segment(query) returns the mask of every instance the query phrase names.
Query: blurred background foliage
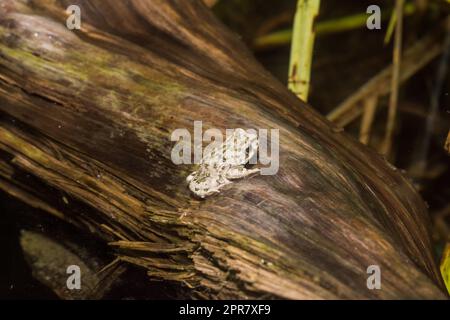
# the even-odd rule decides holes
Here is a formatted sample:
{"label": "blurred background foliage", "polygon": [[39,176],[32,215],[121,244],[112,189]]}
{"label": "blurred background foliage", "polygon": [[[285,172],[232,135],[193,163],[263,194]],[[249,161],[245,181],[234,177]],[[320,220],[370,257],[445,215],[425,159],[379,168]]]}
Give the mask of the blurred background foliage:
{"label": "blurred background foliage", "polygon": [[[409,176],[428,204],[433,224],[433,233],[437,256],[441,258],[444,245],[450,241],[450,155],[444,146],[449,133],[450,121],[448,58],[450,31],[444,24],[450,13],[450,3],[446,0],[409,0],[405,2],[402,34],[403,52],[419,44],[424,39],[440,32],[443,36],[436,38],[442,48],[431,61],[420,61],[433,43],[424,43],[424,49],[412,58],[410,65],[401,65],[402,70],[415,67],[419,69],[411,75],[400,85],[398,108],[392,151],[386,157]],[[395,4],[394,0],[321,0],[320,11],[315,23],[316,36],[311,69],[311,83],[308,103],[321,114],[328,115],[374,77],[392,64],[394,34],[389,37],[389,43],[385,42]],[[257,58],[274,76],[287,86],[292,26],[298,0],[219,0],[209,1],[215,14],[245,42]],[[389,94],[378,94],[377,106],[367,144],[378,151],[385,134],[389,100]],[[380,30],[369,30],[361,16],[368,17],[367,7],[375,4],[381,8],[382,22]],[[358,139],[361,133],[361,116],[344,123],[345,130]],[[380,85],[390,86],[391,77],[386,77]]]}

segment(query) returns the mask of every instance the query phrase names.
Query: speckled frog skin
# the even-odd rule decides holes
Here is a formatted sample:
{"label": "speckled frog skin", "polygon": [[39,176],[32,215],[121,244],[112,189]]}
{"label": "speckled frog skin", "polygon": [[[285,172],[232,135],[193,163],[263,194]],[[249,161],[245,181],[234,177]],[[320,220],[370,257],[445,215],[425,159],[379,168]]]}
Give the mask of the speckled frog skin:
{"label": "speckled frog skin", "polygon": [[230,180],[238,179],[260,171],[257,169],[247,169],[244,167],[249,161],[258,151],[258,138],[256,134],[249,133],[239,128],[234,130],[233,134],[223,143],[219,146],[210,150],[203,157],[198,170],[191,173],[186,179],[189,184],[189,188],[197,197],[204,198],[213,194],[220,192],[220,189],[231,182]]}

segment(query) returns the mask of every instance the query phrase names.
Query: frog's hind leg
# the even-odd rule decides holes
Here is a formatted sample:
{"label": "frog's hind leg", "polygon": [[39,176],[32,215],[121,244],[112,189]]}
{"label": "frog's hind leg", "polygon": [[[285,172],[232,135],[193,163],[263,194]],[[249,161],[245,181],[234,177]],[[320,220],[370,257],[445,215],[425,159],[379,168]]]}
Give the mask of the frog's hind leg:
{"label": "frog's hind leg", "polygon": [[229,185],[227,184],[233,183],[229,180],[228,179],[228,175],[227,177],[223,176],[219,178],[219,182],[218,180],[220,187],[219,185],[219,189],[224,186]]}
{"label": "frog's hind leg", "polygon": [[226,175],[226,178],[229,179],[237,179],[245,177],[254,173],[256,173],[260,171],[261,170],[257,168],[253,169],[247,169],[243,167],[239,167],[241,168],[233,168],[228,171]]}

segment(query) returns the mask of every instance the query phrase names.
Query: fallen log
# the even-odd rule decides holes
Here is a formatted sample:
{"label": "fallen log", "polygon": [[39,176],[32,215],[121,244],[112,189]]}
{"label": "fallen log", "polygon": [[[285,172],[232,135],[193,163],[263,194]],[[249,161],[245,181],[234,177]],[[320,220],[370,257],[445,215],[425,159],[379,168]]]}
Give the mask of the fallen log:
{"label": "fallen log", "polygon": [[[382,157],[353,139],[293,95],[260,66],[236,37],[226,29],[201,1],[88,1],[38,0],[31,2],[3,0],[0,13],[0,186],[5,192],[94,234],[109,243],[120,261],[144,267],[151,278],[176,282],[194,298],[281,298],[304,299],[342,298],[445,298],[444,287],[433,255],[428,228],[429,222],[426,206],[409,181]],[[280,129],[279,171],[274,175],[257,175],[233,182],[217,194],[202,200],[194,197],[187,187],[186,178],[195,168],[191,165],[176,165],[171,161],[172,142],[169,137],[176,128],[192,128],[194,120],[202,121],[204,129],[213,128]],[[66,29],[66,8],[73,3],[81,8],[81,30]],[[382,289],[369,290],[367,269],[374,265],[381,269]],[[64,192],[66,200],[62,199],[56,191]]]}

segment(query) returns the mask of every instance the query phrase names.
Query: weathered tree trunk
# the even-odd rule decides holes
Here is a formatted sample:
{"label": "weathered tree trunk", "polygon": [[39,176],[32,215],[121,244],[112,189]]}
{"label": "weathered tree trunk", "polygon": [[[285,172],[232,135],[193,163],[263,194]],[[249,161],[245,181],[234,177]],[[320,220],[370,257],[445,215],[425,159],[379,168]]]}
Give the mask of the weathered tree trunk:
{"label": "weathered tree trunk", "polygon": [[[188,288],[192,297],[233,298],[446,298],[431,249],[426,206],[407,179],[380,156],[357,142],[300,101],[262,68],[235,36],[223,27],[201,1],[153,0],[108,1],[40,0],[29,1],[1,0],[0,5],[0,188],[34,206],[90,231],[109,242],[120,260],[147,268],[149,277],[178,282]],[[192,128],[194,120],[202,120],[205,128],[280,128],[280,171],[274,176],[255,176],[237,181],[218,194],[201,201],[193,198],[184,180],[194,167],[172,164],[170,133],[177,128]],[[65,7],[75,3],[81,7],[82,30],[70,31],[65,27]],[[368,290],[366,269],[371,265],[381,266],[382,290]]]}

